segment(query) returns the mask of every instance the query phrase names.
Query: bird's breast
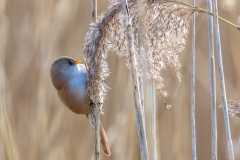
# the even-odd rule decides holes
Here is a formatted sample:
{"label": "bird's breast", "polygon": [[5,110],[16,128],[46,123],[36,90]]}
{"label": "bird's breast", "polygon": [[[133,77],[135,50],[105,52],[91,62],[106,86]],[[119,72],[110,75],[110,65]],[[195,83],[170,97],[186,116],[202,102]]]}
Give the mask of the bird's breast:
{"label": "bird's breast", "polygon": [[69,109],[78,114],[86,114],[90,113],[91,110],[90,105],[90,100],[87,95],[86,82],[86,76],[82,76],[71,78],[66,86],[66,87],[59,91],[58,92],[59,97],[60,97],[63,102]]}

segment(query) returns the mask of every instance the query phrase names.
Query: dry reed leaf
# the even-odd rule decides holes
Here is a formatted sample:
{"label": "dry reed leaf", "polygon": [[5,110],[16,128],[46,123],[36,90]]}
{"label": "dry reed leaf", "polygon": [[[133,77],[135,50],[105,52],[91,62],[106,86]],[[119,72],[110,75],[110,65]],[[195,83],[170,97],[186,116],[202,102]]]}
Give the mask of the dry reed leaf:
{"label": "dry reed leaf", "polygon": [[[178,58],[179,54],[184,48],[188,31],[189,21],[194,10],[186,6],[172,2],[160,0],[149,0],[139,8],[135,0],[129,0],[129,10],[133,28],[134,38],[134,44],[137,49],[136,58],[138,63],[137,68],[139,74],[142,74],[149,78],[155,85],[162,97],[166,97],[167,93],[164,87],[164,79],[161,73],[168,65],[175,73],[180,83],[181,77],[179,70],[181,66]],[[88,94],[95,104],[102,103],[109,88],[105,79],[108,77],[109,73],[107,62],[108,53],[114,51],[118,56],[123,58],[127,66],[130,68],[130,62],[128,48],[126,38],[125,15],[122,9],[122,1],[111,1],[107,11],[101,15],[96,23],[92,23],[90,29],[85,38],[84,49],[84,57],[88,71]],[[139,51],[141,47],[145,49],[145,52],[140,55]],[[141,44],[139,39],[142,39]]]}

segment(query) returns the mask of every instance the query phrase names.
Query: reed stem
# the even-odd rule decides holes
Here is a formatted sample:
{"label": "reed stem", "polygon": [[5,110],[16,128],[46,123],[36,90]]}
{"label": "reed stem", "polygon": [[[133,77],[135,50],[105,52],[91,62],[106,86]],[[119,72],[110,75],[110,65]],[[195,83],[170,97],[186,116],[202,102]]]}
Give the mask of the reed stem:
{"label": "reed stem", "polygon": [[[212,139],[212,160],[217,160],[217,124],[216,105],[216,90],[215,67],[214,48],[214,40],[213,21],[213,17],[210,15],[208,15],[208,36],[209,52],[210,76],[210,80],[211,106],[211,114],[212,136],[211,141]],[[212,0],[206,0],[208,13],[209,12],[212,12]]]}
{"label": "reed stem", "polygon": [[[211,12],[207,10],[201,8],[194,5],[189,4],[184,2],[172,1],[168,1],[166,2],[171,2],[181,4],[192,8],[196,11],[198,12],[202,12],[212,16],[214,16],[214,13]],[[231,26],[240,31],[240,25],[237,25],[217,15],[217,18],[225,23],[226,23]]]}
{"label": "reed stem", "polygon": [[156,111],[155,96],[155,86],[156,85],[152,84],[152,150],[153,158],[151,159],[156,160],[157,160],[157,156],[156,145]]}
{"label": "reed stem", "polygon": [[229,160],[233,160],[234,158],[232,141],[231,136],[230,126],[229,121],[228,110],[227,105],[227,101],[225,85],[224,73],[223,69],[222,58],[221,46],[220,37],[219,25],[218,20],[218,13],[217,0],[213,0],[213,4],[214,22],[215,35],[216,43],[216,48],[218,60],[218,64],[220,80],[222,95],[222,102],[224,117],[224,119],[226,131],[227,144],[228,148]]}
{"label": "reed stem", "polygon": [[[95,160],[100,160],[100,122],[99,124],[100,118],[98,104],[94,104],[96,105],[93,105],[94,123],[95,123],[94,128],[94,148]],[[92,11],[91,9],[92,17],[92,22],[96,22],[97,18],[97,0],[92,0],[91,7]],[[99,105],[101,105],[100,103]]]}
{"label": "reed stem", "polygon": [[135,49],[133,41],[133,36],[131,19],[130,19],[128,7],[127,0],[123,0],[123,7],[125,12],[126,24],[126,34],[128,43],[128,47],[130,56],[130,60],[132,73],[133,83],[134,94],[135,108],[136,118],[137,122],[138,134],[139,143],[140,147],[141,159],[143,160],[147,160],[149,159],[148,154],[147,142],[146,138],[146,134],[144,124],[144,119],[143,110],[141,102],[139,84],[138,79],[138,75],[136,67]]}
{"label": "reed stem", "polygon": [[[196,150],[196,136],[195,119],[195,13],[193,13],[192,18],[192,58],[191,56],[192,61],[191,68],[192,66],[191,73],[191,121],[192,139],[192,160],[196,160],[197,159]],[[195,0],[192,0],[193,5],[195,5]]]}

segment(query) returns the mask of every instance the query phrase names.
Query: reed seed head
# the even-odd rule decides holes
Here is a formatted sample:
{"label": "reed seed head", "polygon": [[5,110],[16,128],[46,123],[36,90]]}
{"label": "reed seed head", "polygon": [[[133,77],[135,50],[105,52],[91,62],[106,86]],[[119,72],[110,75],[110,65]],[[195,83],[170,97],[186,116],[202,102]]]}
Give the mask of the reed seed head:
{"label": "reed seed head", "polygon": [[228,105],[228,109],[229,113],[233,116],[240,117],[240,101],[229,100],[227,103]]}
{"label": "reed seed head", "polygon": [[[136,50],[137,70],[140,75],[142,74],[150,79],[155,84],[156,88],[163,98],[167,96],[167,93],[164,87],[164,79],[162,76],[162,70],[170,67],[174,72],[177,77],[179,82],[181,81],[179,54],[184,48],[188,31],[189,21],[194,10],[186,6],[168,1],[164,0],[147,0],[140,8],[136,0],[129,0],[129,12],[132,22],[134,42]],[[122,57],[126,64],[130,69],[130,60],[126,37],[125,15],[122,6],[122,1],[118,0],[116,1],[110,1],[110,4],[106,12],[99,17],[97,22],[91,24],[90,29],[85,38],[84,47],[84,58],[88,71],[88,94],[95,104],[102,103],[109,88],[105,79],[109,76],[109,71],[107,63],[108,52],[113,51],[120,57]]]}

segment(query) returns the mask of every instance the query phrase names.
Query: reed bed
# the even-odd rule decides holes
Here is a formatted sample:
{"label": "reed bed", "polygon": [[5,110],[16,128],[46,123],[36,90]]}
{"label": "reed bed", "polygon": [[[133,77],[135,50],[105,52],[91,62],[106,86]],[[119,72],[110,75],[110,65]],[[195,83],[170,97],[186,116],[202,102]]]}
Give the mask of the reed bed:
{"label": "reed bed", "polygon": [[[83,116],[76,115],[63,106],[58,98],[54,88],[50,82],[49,69],[52,62],[57,56],[66,55],[81,60],[84,49],[83,43],[84,38],[89,29],[91,18],[91,2],[75,0],[48,1],[44,0],[21,1],[15,0],[2,0],[0,4],[0,115],[0,159],[19,160],[37,160],[94,159],[94,133],[87,119]],[[162,71],[164,78],[164,85],[169,96],[165,98],[167,104],[171,104],[172,108],[168,110],[160,94],[156,94],[156,150],[158,159],[191,159],[191,121],[190,117],[191,52],[191,35],[188,35],[185,48],[179,56],[181,64],[181,84],[176,77],[174,69]],[[109,158],[101,152],[101,159],[124,159],[128,160],[135,159],[140,159],[140,153],[137,135],[131,72],[126,66],[124,61],[115,54],[110,52],[107,60],[111,74],[107,79],[110,89],[103,104],[104,114],[100,117],[107,133],[112,154]],[[211,159],[212,155],[211,146],[211,110],[209,66],[207,15],[200,12],[196,17],[196,94],[195,109],[197,159]],[[219,21],[221,37],[223,62],[227,95],[227,99],[240,100],[240,70],[239,63],[240,39],[239,32]],[[151,95],[152,91],[151,84],[148,79],[143,77],[146,135],[149,151],[149,159],[153,159],[152,150],[152,125],[151,106],[152,102]],[[218,128],[217,145],[218,149],[217,156],[219,160],[228,159],[228,152],[222,108],[217,107],[216,111]],[[233,22],[240,23],[240,5],[237,0],[222,1],[218,1],[218,14],[223,17]],[[239,120],[234,116],[229,116],[235,160],[240,158],[240,151],[239,135],[240,125]],[[222,102],[219,82],[216,80],[216,106],[220,106]],[[98,2],[98,16],[107,10],[108,0]],[[202,8],[206,8],[206,1],[196,1],[196,5]],[[232,112],[236,114],[238,101],[234,103]],[[217,71],[216,76],[220,77]],[[190,0],[184,2],[191,3]]]}

